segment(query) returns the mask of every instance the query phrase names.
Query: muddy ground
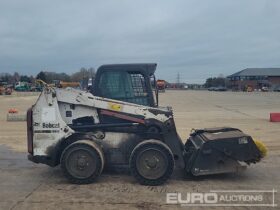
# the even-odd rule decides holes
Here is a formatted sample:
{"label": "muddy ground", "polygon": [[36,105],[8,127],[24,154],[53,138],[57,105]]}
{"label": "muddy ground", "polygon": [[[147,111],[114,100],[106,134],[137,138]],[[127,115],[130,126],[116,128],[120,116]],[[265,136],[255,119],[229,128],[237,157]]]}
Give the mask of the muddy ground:
{"label": "muddy ground", "polygon": [[[25,122],[6,122],[6,116],[8,108],[16,108],[21,112],[25,112],[36,100],[37,96],[0,96],[0,209],[123,209],[209,209],[209,207],[188,207],[166,203],[166,193],[178,192],[185,196],[187,193],[206,192],[213,190],[279,190],[280,182],[280,123],[269,123],[269,112],[280,112],[280,93],[250,93],[228,92],[186,91],[168,91],[160,94],[160,104],[173,106],[178,132],[185,141],[192,128],[224,126],[238,127],[255,138],[264,141],[269,150],[269,154],[261,163],[251,166],[244,172],[237,174],[218,175],[195,178],[188,176],[177,170],[174,174],[172,179],[162,186],[154,187],[140,185],[128,173],[106,172],[99,178],[98,182],[88,185],[74,185],[67,183],[62,174],[59,167],[54,168],[29,162],[26,157],[26,127]],[[214,209],[255,209],[255,207],[210,207]],[[275,203],[279,205],[280,201],[279,194],[275,193]],[[273,207],[257,207],[259,209],[265,209]]]}

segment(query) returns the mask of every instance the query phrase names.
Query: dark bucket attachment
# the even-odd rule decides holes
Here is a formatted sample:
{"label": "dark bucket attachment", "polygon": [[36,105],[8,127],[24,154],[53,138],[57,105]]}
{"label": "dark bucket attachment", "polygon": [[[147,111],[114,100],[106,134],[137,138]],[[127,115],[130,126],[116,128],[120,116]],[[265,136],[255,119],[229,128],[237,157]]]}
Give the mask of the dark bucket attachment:
{"label": "dark bucket attachment", "polygon": [[236,172],[242,169],[246,166],[240,164],[240,162],[244,162],[248,164],[258,162],[261,158],[261,154],[250,135],[248,136],[238,129],[232,128],[209,128],[211,129],[196,130],[192,133],[190,137],[185,144],[185,148],[184,155],[186,166],[186,171],[191,173],[196,176],[201,175],[214,174]]}

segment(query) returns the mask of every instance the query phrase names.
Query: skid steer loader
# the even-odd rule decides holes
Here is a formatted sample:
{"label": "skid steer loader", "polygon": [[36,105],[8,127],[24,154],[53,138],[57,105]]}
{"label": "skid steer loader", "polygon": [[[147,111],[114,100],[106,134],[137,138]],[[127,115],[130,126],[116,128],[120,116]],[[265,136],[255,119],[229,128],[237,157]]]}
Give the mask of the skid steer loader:
{"label": "skid steer loader", "polygon": [[250,136],[235,128],[217,128],[193,130],[185,145],[177,133],[171,107],[160,107],[158,103],[158,95],[155,76],[156,64],[119,64],[117,65],[103,65],[97,71],[92,88],[88,91],[77,90],[72,88],[62,89],[51,87],[45,87],[35,104],[27,111],[28,159],[36,163],[42,163],[53,167],[60,164],[65,176],[73,183],[84,184],[93,182],[102,172],[104,168],[127,166],[139,183],[146,185],[161,185],[171,176],[175,166],[195,176],[222,173],[235,172],[242,166],[241,161],[248,164],[258,162],[264,155]]}

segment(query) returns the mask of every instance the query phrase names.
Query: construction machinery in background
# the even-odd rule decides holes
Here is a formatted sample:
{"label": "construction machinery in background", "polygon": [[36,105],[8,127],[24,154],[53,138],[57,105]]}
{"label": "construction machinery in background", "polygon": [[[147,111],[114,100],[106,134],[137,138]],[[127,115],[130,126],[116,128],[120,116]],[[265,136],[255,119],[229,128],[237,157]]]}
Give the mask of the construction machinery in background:
{"label": "construction machinery in background", "polygon": [[11,95],[12,93],[12,88],[8,86],[9,85],[5,82],[0,82],[0,95]]}
{"label": "construction machinery in background", "polygon": [[25,92],[30,91],[30,85],[26,82],[20,82],[22,81],[18,82],[15,84],[14,90],[20,92]]}
{"label": "construction machinery in background", "polygon": [[193,130],[184,145],[177,132],[171,107],[160,107],[158,103],[158,89],[151,87],[156,87],[154,74],[157,64],[119,64],[117,65],[103,65],[98,69],[92,88],[89,92],[70,88],[65,89],[50,87],[45,87],[37,101],[27,112],[28,159],[36,163],[42,163],[51,166],[56,166],[60,164],[65,176],[73,183],[82,184],[91,183],[101,174],[104,168],[119,167],[128,167],[139,183],[146,185],[160,185],[170,178],[175,166],[195,176],[234,172],[244,168],[244,165],[258,162],[265,156],[264,147],[261,142],[255,143],[251,136],[244,133],[240,129],[225,127]]}
{"label": "construction machinery in background", "polygon": [[157,88],[159,92],[165,92],[166,86],[166,81],[164,80],[157,80],[156,83]]}
{"label": "construction machinery in background", "polygon": [[59,80],[54,80],[54,83],[55,87],[62,88],[72,87],[73,88],[80,88],[80,83],[78,82],[67,82]]}
{"label": "construction machinery in background", "polygon": [[52,80],[54,81],[50,84],[49,84],[44,81],[40,79],[37,79],[35,82],[37,87],[39,88],[48,87],[66,88],[69,87],[74,88],[78,88],[79,90],[80,86],[80,83],[78,82],[66,82],[59,80]]}

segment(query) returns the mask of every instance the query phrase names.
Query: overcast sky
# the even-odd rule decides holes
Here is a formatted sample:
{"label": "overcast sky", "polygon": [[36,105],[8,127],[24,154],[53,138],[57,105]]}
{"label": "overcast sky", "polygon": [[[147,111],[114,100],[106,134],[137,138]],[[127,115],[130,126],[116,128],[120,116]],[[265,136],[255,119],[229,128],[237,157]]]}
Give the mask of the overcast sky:
{"label": "overcast sky", "polygon": [[176,80],[176,75],[180,72],[181,80],[187,82],[204,82],[205,78],[222,74],[227,75],[248,67],[280,67],[280,0],[185,0],[181,1],[173,0],[166,1],[162,0],[139,0],[73,1],[69,0],[65,1],[12,0],[6,1],[1,0],[0,5],[0,72],[12,72],[16,71],[22,74],[35,75],[42,70],[71,73],[83,67],[92,67],[96,68],[102,64],[115,63],[154,62],[158,63],[157,76],[171,82]]}

